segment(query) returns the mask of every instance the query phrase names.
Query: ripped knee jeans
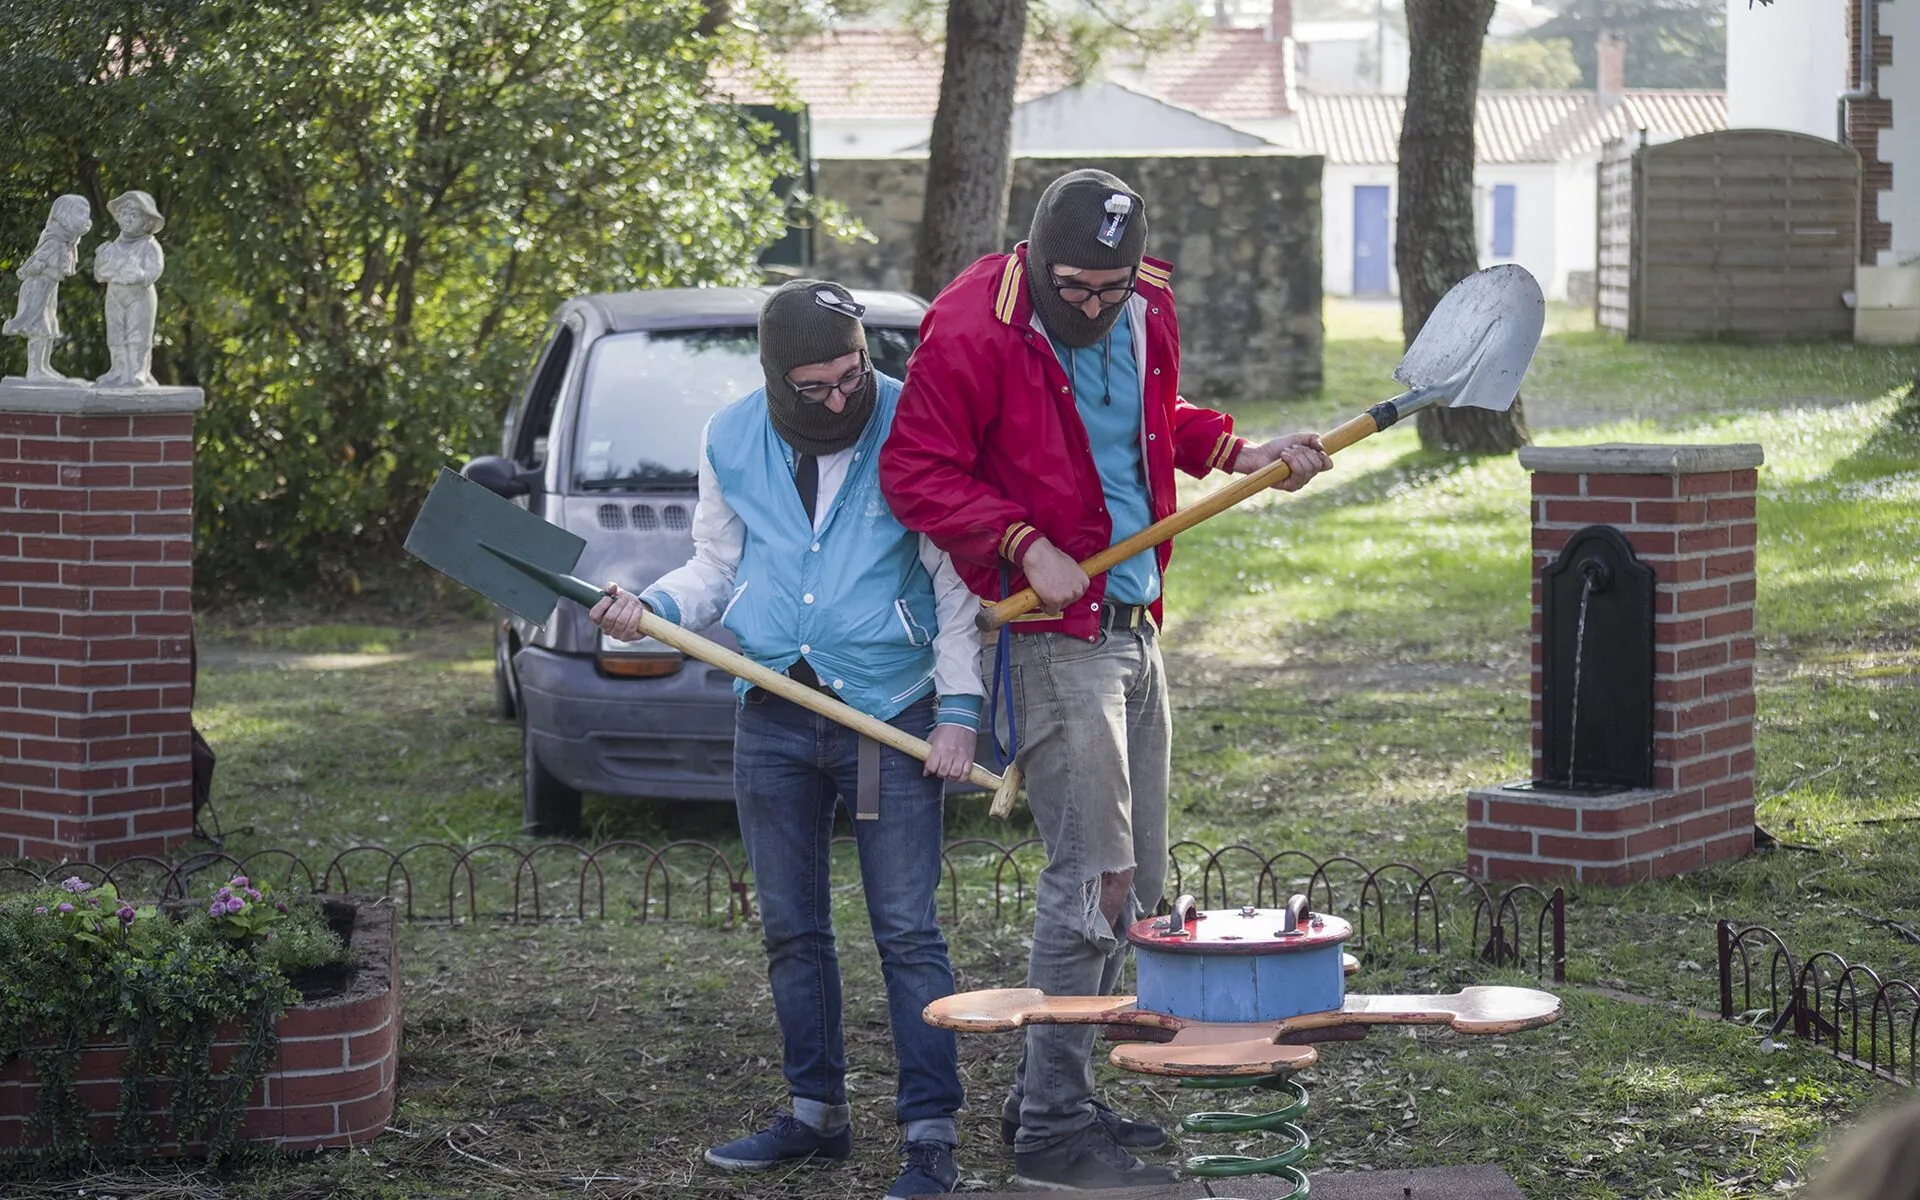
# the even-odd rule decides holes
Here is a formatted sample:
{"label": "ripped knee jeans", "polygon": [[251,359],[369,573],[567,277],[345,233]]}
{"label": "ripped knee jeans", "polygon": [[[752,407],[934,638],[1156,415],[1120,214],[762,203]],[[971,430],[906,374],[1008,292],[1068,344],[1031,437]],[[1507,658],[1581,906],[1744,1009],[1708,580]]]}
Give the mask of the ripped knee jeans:
{"label": "ripped knee jeans", "polygon": [[[1157,905],[1166,874],[1170,719],[1157,634],[1149,627],[1104,633],[1095,643],[1053,633],[1012,636],[1011,678],[1021,741],[1019,757],[1028,800],[1049,859],[1038,880],[1028,985],[1055,996],[1111,994],[1125,960],[1127,926]],[[1022,1125],[1016,1148],[1033,1148],[1077,1131],[1093,1121],[1091,1057],[1095,1026],[1037,1025],[1027,1028],[1026,1053],[1009,1095],[1005,1114]]]}

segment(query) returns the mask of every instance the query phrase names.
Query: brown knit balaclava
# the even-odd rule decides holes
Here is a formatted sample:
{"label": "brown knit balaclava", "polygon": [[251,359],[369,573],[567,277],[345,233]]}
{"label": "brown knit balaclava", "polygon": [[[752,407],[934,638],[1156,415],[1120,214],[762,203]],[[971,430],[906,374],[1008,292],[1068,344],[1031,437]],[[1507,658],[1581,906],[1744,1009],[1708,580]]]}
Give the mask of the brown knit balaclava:
{"label": "brown knit balaclava", "polygon": [[[1144,200],[1116,176],[1094,169],[1079,169],[1059,177],[1045,190],[1036,209],[1030,231],[1027,268],[1030,296],[1050,336],[1068,347],[1083,348],[1099,343],[1125,311],[1122,305],[1107,307],[1098,318],[1089,319],[1079,307],[1065,303],[1053,289],[1049,278],[1052,267],[1069,267],[1087,270],[1139,269],[1149,228]],[[1125,208],[1124,213],[1113,213],[1110,208]]]}
{"label": "brown knit balaclava", "polygon": [[867,348],[865,332],[857,313],[864,311],[844,287],[824,280],[796,279],[775,290],[762,308],[759,320],[759,352],[765,378],[769,415],[776,432],[798,452],[817,456],[844,450],[858,441],[874,408],[876,383],[871,374],[863,388],[848,399],[842,412],[834,413],[824,404],[808,404],[788,385],[786,376],[796,368],[830,361]]}

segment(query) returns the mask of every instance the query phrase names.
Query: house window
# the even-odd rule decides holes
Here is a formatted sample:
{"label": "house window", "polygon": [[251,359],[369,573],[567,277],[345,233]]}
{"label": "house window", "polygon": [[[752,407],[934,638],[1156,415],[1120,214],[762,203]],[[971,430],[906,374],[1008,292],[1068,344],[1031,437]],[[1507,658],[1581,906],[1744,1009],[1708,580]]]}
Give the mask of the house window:
{"label": "house window", "polygon": [[1493,210],[1492,255],[1498,258],[1511,258],[1514,253],[1514,234],[1516,187],[1510,184],[1498,184],[1493,186]]}

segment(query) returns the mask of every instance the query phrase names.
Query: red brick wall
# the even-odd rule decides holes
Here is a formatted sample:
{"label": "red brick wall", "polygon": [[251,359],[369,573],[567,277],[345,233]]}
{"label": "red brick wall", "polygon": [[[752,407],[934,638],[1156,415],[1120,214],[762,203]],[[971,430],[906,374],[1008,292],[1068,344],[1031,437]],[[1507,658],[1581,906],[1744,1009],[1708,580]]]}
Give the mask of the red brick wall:
{"label": "red brick wall", "polygon": [[[1890,129],[1892,122],[1891,102],[1878,95],[1869,99],[1848,104],[1847,139],[1859,151],[1862,161],[1861,263],[1874,266],[1878,261],[1878,252],[1891,248],[1891,225],[1879,219],[1879,192],[1892,189],[1893,164],[1881,161],[1879,142],[1881,133]],[[1859,90],[1860,27],[1858,5],[1850,2],[1845,6],[1849,46],[1848,89]],[[1892,66],[1892,39],[1876,29],[1872,61],[1878,66]]]}
{"label": "red brick wall", "polygon": [[1655,574],[1654,780],[1651,790],[1586,798],[1488,790],[1471,794],[1468,813],[1469,871],[1477,877],[1497,879],[1574,879],[1608,884],[1671,876],[1752,850],[1754,801],[1754,621],[1757,469],[1660,474],[1536,472],[1533,476],[1532,775],[1540,778],[1543,746],[1541,572],[1577,530],[1596,523],[1616,527]]}
{"label": "red brick wall", "polygon": [[192,832],[189,745],[193,416],[190,411],[96,414],[0,410],[0,857],[102,861],[163,852]]}

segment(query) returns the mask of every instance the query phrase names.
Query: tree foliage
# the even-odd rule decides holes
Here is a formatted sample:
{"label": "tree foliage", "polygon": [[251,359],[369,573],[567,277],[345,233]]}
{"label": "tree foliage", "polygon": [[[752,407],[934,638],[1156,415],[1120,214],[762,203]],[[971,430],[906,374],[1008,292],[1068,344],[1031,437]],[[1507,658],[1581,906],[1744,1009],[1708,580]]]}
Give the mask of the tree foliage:
{"label": "tree foliage", "polygon": [[1558,90],[1575,88],[1581,83],[1581,72],[1568,39],[1555,39],[1489,42],[1482,48],[1479,88],[1498,90]]}
{"label": "tree foliage", "polygon": [[367,551],[396,546],[437,466],[489,443],[545,317],[564,296],[585,291],[752,279],[754,254],[783,228],[772,181],[791,166],[733,111],[706,102],[710,64],[752,51],[694,0],[130,0],[0,0],[0,111],[14,115],[0,129],[0,302],[10,302],[14,257],[30,249],[53,196],[75,190],[91,199],[97,219],[61,308],[75,341],[55,361],[70,373],[102,367],[98,293],[85,271],[94,243],[112,233],[103,202],[130,186],[153,192],[168,220],[155,374],[208,389],[197,429],[197,508],[201,583],[222,589],[331,580],[351,586]]}
{"label": "tree foliage", "polygon": [[1725,84],[1726,31],[1725,5],[1719,0],[1569,0],[1559,13],[1531,31],[1535,40],[1566,38],[1581,72],[1582,86],[1591,89],[1596,83],[1596,39],[1601,32],[1610,31],[1625,38],[1627,45],[1626,81],[1629,86],[1661,88],[1723,88]]}

